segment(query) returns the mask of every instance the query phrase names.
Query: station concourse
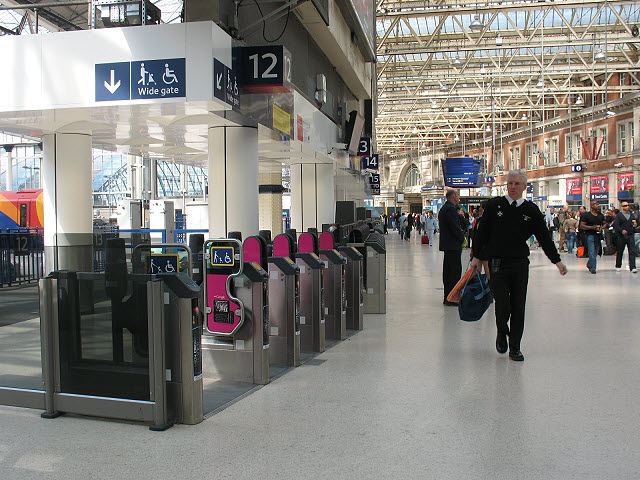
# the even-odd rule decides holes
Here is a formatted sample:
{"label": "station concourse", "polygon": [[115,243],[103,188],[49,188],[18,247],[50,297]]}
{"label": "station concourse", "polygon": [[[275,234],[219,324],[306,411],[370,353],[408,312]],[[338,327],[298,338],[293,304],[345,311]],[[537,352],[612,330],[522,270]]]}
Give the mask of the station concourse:
{"label": "station concourse", "polygon": [[[639,479],[638,353],[637,274],[614,267],[613,214],[621,206],[638,211],[635,184],[640,182],[640,80],[637,67],[640,6],[632,0],[494,3],[396,0],[102,0],[39,2],[3,0],[0,14],[0,216],[0,479],[348,478]],[[564,230],[553,234],[569,273],[561,278],[539,249],[532,248],[522,364],[496,352],[494,306],[478,322],[461,322],[456,307],[442,304],[442,253],[416,236],[404,242],[388,221],[394,213],[438,213],[448,187],[460,188],[461,213],[474,217],[483,200],[505,194],[508,171],[527,172],[526,198],[541,208],[550,231],[594,201],[608,214],[597,277],[588,273],[584,259],[562,251]],[[627,246],[640,248],[638,219],[624,235]]]}
{"label": "station concourse", "polygon": [[496,352],[493,306],[477,324],[460,322],[455,308],[442,306],[440,289],[441,257],[436,248],[401,241],[396,232],[388,237],[388,314],[365,316],[365,329],[310,361],[212,415],[197,426],[176,426],[163,433],[150,432],[146,426],[74,416],[44,422],[34,410],[0,406],[0,463],[4,478],[14,480],[46,478],[146,479],[191,478],[397,478],[417,479],[480,478],[567,479],[637,478],[639,450],[637,431],[638,353],[637,302],[615,302],[620,298],[634,298],[637,278],[615,272],[613,262],[603,262],[595,278],[588,274],[582,259],[562,254],[570,272],[562,278],[541,251],[533,250],[525,335],[522,348],[528,359],[519,364]]}

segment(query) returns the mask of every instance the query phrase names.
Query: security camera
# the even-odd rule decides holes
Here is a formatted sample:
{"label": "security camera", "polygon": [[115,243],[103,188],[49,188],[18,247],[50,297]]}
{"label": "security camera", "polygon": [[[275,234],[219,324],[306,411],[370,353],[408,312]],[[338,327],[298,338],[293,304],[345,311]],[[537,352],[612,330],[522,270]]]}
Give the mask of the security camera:
{"label": "security camera", "polygon": [[622,162],[614,164],[614,167],[619,168],[623,166],[624,164]]}

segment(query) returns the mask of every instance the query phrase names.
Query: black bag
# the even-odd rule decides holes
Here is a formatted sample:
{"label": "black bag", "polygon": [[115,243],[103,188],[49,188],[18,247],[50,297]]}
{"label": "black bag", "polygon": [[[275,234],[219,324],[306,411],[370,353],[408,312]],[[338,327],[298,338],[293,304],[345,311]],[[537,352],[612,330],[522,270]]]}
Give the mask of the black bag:
{"label": "black bag", "polygon": [[474,273],[467,282],[462,291],[458,307],[460,319],[464,321],[470,322],[479,320],[484,314],[493,301],[486,274]]}
{"label": "black bag", "polygon": [[612,246],[605,246],[603,250],[603,254],[606,255],[615,255],[616,253],[616,248]]}

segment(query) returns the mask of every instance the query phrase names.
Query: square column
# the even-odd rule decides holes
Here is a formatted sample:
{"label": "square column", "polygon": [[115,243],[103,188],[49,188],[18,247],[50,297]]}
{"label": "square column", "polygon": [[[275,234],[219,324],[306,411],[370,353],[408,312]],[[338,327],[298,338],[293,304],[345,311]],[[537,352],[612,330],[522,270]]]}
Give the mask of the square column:
{"label": "square column", "polygon": [[323,224],[333,223],[335,204],[334,166],[330,164],[291,164],[291,226],[299,232],[304,232],[311,228],[315,228],[321,231]]}
{"label": "square column", "polygon": [[43,136],[42,184],[43,190],[44,220],[45,276],[55,270],[93,271],[92,174],[92,140],[90,134],[49,134]]}
{"label": "square column", "polygon": [[282,170],[277,172],[259,173],[259,226],[260,230],[270,230],[274,239],[276,235],[283,233],[283,229],[282,212],[283,208],[282,203],[282,195],[283,191],[282,182]]}
{"label": "square column", "polygon": [[258,234],[259,228],[258,169],[258,135],[257,127],[249,126],[225,126],[209,128],[209,233],[212,238],[225,238],[230,231],[241,231],[243,238]]}

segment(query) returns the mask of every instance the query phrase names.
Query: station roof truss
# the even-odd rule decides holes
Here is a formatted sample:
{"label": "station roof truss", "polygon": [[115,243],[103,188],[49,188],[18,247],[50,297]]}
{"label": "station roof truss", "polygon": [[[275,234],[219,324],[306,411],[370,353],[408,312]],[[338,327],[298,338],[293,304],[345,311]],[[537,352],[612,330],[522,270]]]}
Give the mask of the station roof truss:
{"label": "station roof truss", "polygon": [[[616,91],[623,93],[638,92],[640,83],[639,47],[640,3],[628,0],[589,1],[561,0],[556,1],[530,0],[475,2],[461,2],[457,0],[377,0],[377,110],[376,125],[378,149],[385,154],[439,143],[472,133],[500,132],[503,124],[530,125],[545,110],[577,110],[582,108],[587,95]],[[614,87],[607,85],[622,73],[626,75],[628,85]]]}

